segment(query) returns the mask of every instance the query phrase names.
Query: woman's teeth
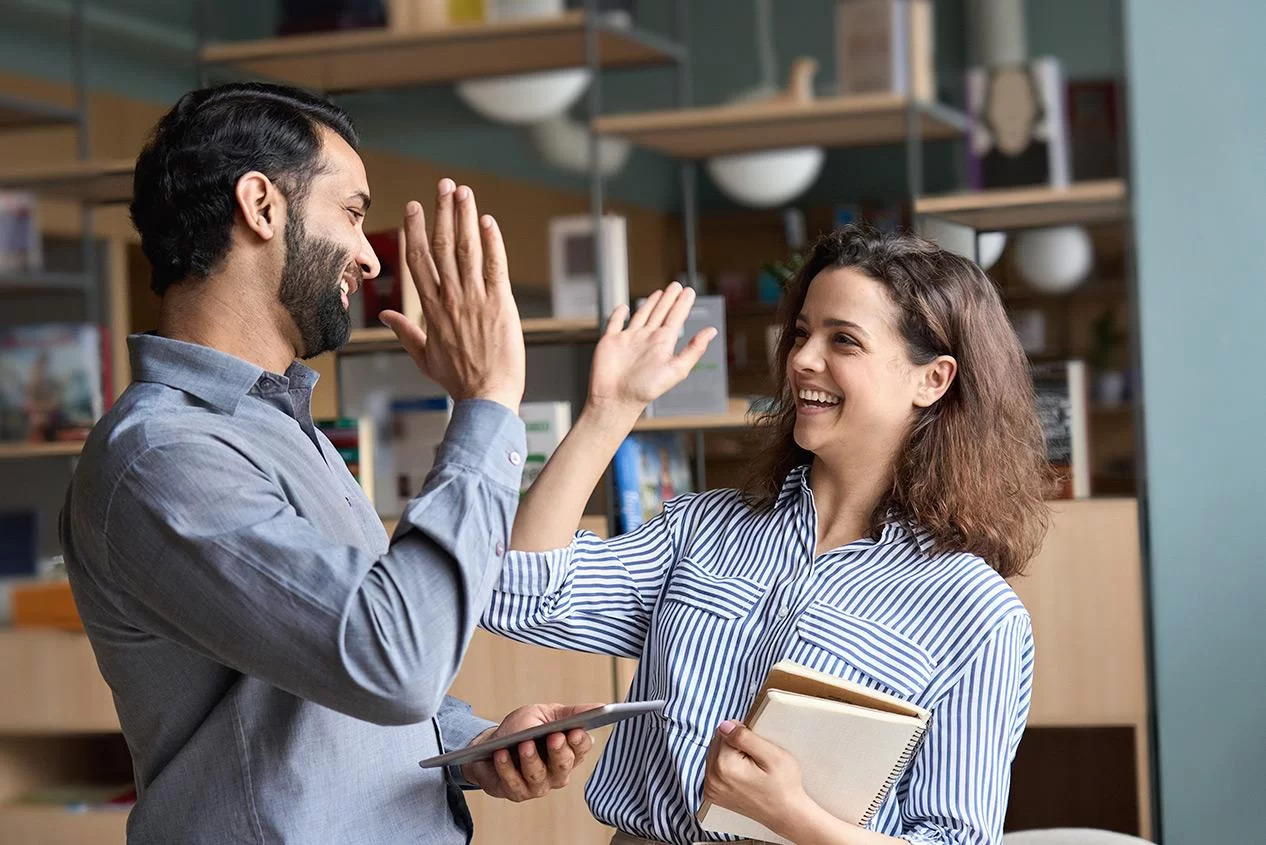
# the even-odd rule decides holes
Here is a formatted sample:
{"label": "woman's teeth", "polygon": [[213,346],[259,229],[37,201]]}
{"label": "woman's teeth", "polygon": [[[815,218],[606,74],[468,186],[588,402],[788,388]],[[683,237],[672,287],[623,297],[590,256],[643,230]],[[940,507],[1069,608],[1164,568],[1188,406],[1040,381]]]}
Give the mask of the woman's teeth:
{"label": "woman's teeth", "polygon": [[841,401],[840,397],[822,391],[801,389],[798,395],[801,400],[816,403],[827,406],[837,405]]}

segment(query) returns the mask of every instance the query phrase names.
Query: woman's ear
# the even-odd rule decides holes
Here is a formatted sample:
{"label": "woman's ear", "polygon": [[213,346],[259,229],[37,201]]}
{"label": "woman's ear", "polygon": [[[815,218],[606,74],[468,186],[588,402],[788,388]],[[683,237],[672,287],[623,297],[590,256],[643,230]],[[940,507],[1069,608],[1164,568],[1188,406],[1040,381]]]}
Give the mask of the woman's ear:
{"label": "woman's ear", "polygon": [[250,171],[239,178],[235,186],[235,199],[246,226],[262,240],[267,241],[272,239],[279,230],[283,199],[281,193],[268,177],[257,171]]}
{"label": "woman's ear", "polygon": [[920,368],[921,372],[920,381],[917,387],[914,402],[917,407],[930,407],[942,397],[949,388],[955,378],[957,370],[957,364],[956,359],[948,355],[942,355]]}

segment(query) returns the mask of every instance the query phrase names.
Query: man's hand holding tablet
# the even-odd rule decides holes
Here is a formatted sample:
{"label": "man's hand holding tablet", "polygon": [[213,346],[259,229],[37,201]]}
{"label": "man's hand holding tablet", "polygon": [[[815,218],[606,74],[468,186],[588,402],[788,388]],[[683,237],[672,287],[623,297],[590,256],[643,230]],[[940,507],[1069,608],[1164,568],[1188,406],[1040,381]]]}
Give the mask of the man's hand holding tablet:
{"label": "man's hand holding tablet", "polygon": [[479,735],[465,748],[420,761],[423,768],[460,764],[463,778],[491,795],[518,802],[540,797],[551,790],[566,786],[573,770],[592,748],[592,740],[587,731],[636,715],[663,711],[664,701],[653,701],[610,705],[588,704],[573,705],[547,704],[527,705],[508,714],[501,724]]}

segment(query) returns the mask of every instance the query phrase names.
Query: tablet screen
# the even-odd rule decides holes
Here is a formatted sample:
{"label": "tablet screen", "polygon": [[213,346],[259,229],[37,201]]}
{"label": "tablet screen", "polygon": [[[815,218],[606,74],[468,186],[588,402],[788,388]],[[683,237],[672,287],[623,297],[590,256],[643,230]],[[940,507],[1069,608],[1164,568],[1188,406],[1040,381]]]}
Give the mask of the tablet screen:
{"label": "tablet screen", "polygon": [[646,701],[610,704],[541,725],[419,761],[422,768],[431,768],[449,765],[459,765],[480,760],[490,759],[496,750],[512,747],[529,740],[542,740],[550,734],[569,731],[577,728],[591,730],[618,722],[628,718],[651,713],[660,713],[666,704],[665,700]]}

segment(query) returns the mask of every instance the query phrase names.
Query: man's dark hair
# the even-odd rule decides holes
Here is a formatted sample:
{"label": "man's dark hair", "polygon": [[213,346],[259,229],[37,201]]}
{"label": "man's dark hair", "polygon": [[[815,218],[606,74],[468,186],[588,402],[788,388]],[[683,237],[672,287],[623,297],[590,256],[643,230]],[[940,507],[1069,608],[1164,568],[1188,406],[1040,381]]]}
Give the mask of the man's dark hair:
{"label": "man's dark hair", "polygon": [[299,89],[260,83],[237,83],[189,92],[160,120],[136,163],[131,218],[141,237],[142,249],[152,267],[152,290],[161,295],[176,281],[207,276],[225,256],[229,248],[236,207],[234,192],[238,179],[247,172],[259,171],[276,183],[293,209],[301,206],[313,176],[319,171],[320,127],[328,127],[355,148],[359,141],[348,116],[338,106]]}

